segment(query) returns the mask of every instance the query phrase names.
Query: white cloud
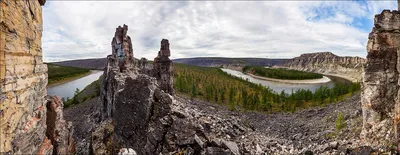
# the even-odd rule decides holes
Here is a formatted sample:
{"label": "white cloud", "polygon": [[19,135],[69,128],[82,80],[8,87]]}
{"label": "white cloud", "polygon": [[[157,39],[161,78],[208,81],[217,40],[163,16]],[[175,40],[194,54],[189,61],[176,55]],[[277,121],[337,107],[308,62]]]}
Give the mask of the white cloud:
{"label": "white cloud", "polygon": [[43,48],[45,61],[54,61],[74,59],[106,57],[111,51],[111,40],[118,25],[128,24],[129,28],[128,34],[132,39],[135,57],[145,57],[152,60],[156,55],[159,49],[161,39],[166,38],[170,40],[172,54],[172,58],[207,56],[288,58],[294,57],[306,52],[331,51],[339,55],[366,56],[365,48],[369,31],[373,26],[361,22],[365,20],[372,21],[374,14],[380,13],[383,8],[395,9],[396,1],[386,1],[382,3],[375,1],[369,1],[365,3],[351,1],[313,2],[296,1],[292,2],[286,1],[281,2],[273,1],[226,2],[212,1],[205,2],[197,1],[184,2],[168,1],[139,2],[135,1],[109,2],[50,1],[44,6],[43,13],[44,19]]}

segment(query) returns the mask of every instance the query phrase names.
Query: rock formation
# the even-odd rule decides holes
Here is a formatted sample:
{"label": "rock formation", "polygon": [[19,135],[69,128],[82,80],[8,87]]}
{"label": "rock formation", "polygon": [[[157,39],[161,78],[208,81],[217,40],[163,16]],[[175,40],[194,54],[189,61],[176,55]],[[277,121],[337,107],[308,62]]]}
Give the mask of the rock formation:
{"label": "rock formation", "polygon": [[133,68],[134,63],[133,56],[133,51],[131,39],[127,34],[128,28],[128,26],[124,24],[123,27],[120,26],[116,28],[116,30],[114,38],[113,38],[111,43],[112,47],[112,57],[116,59],[119,67],[120,67],[120,71],[124,71],[124,70]]}
{"label": "rock formation", "polygon": [[15,154],[65,154],[72,153],[73,149],[73,142],[70,127],[62,118],[62,102],[54,98],[45,99],[47,82],[47,65],[43,63],[41,42],[42,32],[42,10],[41,5],[45,4],[46,0],[2,0],[0,3],[1,7],[0,16],[0,29],[1,33],[0,40],[0,116],[0,154],[6,153]]}
{"label": "rock formation", "polygon": [[[168,115],[170,112],[170,106],[173,102],[173,98],[159,88],[156,78],[137,72],[140,69],[135,68],[128,71],[120,72],[120,65],[116,62],[120,61],[118,57],[115,57],[117,49],[113,40],[113,55],[108,56],[108,62],[104,72],[104,76],[100,96],[101,108],[100,110],[101,122],[106,122],[112,119],[112,124],[102,126],[112,126],[113,130],[109,133],[113,136],[107,140],[113,142],[113,147],[122,145],[127,148],[132,148],[140,154],[158,154],[161,150],[160,144],[164,139],[164,135],[171,120]],[[143,70],[146,68],[147,62],[143,58],[139,64]],[[110,145],[103,145],[95,142],[97,148],[110,148]],[[135,67],[132,61],[128,61],[123,65]],[[104,127],[99,127],[94,133],[104,129]],[[167,54],[165,50],[162,55],[163,59]],[[95,147],[93,151],[99,151]],[[172,77],[166,77],[164,78],[172,79]],[[172,89],[172,84],[168,87]],[[107,139],[103,137],[98,139]],[[109,149],[109,153],[113,151]],[[131,52],[130,56],[134,55]]]}
{"label": "rock formation", "polygon": [[364,62],[365,64],[365,59],[358,57],[343,57],[337,56],[329,52],[321,52],[319,53],[311,53],[303,54],[300,56],[287,61],[283,65],[278,67],[283,67],[291,69],[299,70],[304,71],[337,76],[345,78],[354,82],[360,82],[363,66]]}
{"label": "rock formation", "polygon": [[170,94],[173,95],[174,93],[172,86],[173,82],[172,75],[172,70],[173,64],[172,62],[169,58],[170,55],[169,42],[167,39],[162,39],[161,44],[160,51],[158,52],[158,56],[154,59],[153,68],[153,73],[160,85],[161,90]]}
{"label": "rock formation", "polygon": [[[104,75],[99,99],[100,107],[97,114],[92,115],[99,117],[97,126],[92,133],[91,144],[91,152],[98,154],[116,154],[134,150],[138,154],[142,155],[153,154],[171,154],[175,153],[192,154],[214,154],[218,153],[239,155],[240,151],[239,146],[234,142],[219,138],[219,136],[226,136],[216,133],[225,125],[220,125],[214,129],[214,125],[207,125],[213,128],[206,129],[195,120],[197,119],[183,111],[182,103],[178,103],[171,94],[173,94],[172,79],[172,63],[169,57],[170,53],[168,40],[164,39],[161,42],[161,48],[154,62],[154,67],[151,69],[148,65],[146,59],[140,59],[138,67],[130,71],[120,72],[119,67],[113,55],[107,56],[108,62],[104,71]],[[247,129],[237,124],[226,124],[225,128],[229,128],[231,134],[237,136],[243,133]],[[146,70],[150,70],[151,74],[145,74]]]}
{"label": "rock formation", "polygon": [[53,148],[53,154],[58,154],[62,155],[67,154],[72,154],[75,152],[75,148],[74,144],[75,144],[73,137],[73,132],[72,123],[70,122],[66,122],[63,117],[63,104],[60,97],[56,96],[48,96],[46,97],[47,101],[47,109],[46,126],[47,124],[46,135],[48,139],[49,139],[51,143]]}
{"label": "rock formation", "polygon": [[396,144],[399,142],[400,134],[400,123],[399,125],[400,117],[400,49],[400,12],[385,10],[382,13],[375,16],[374,27],[369,35],[369,39],[367,47],[368,54],[366,64],[364,68],[361,100],[363,113],[363,125],[362,136],[367,144],[377,147],[382,146],[389,146],[389,144]]}
{"label": "rock formation", "polygon": [[147,59],[145,58],[141,58],[139,61],[138,65],[139,64],[138,68],[139,66],[139,72],[142,74],[146,74],[151,76],[153,75],[152,72],[152,66],[150,65],[149,64]]}

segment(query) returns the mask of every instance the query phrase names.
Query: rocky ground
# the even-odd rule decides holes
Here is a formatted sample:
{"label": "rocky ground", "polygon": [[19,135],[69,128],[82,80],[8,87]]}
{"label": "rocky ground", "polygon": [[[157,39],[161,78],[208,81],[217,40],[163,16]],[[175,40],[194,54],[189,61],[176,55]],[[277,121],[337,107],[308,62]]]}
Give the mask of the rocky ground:
{"label": "rocky ground", "polygon": [[73,122],[74,132],[74,138],[76,141],[76,150],[77,154],[87,154],[89,149],[90,141],[91,134],[95,125],[95,120],[92,115],[94,110],[96,107],[98,102],[98,97],[97,97],[90,99],[80,104],[64,109],[64,118],[69,121]]}
{"label": "rocky ground", "polygon": [[[202,131],[199,140],[209,144],[202,144],[209,153],[213,151],[222,151],[213,146],[222,145],[233,154],[259,154],[263,153],[286,154],[305,154],[309,153],[322,154],[344,154],[356,151],[365,151],[369,153],[374,150],[366,147],[365,148],[358,146],[359,139],[362,123],[359,93],[341,102],[305,110],[300,110],[294,113],[284,113],[262,114],[254,112],[249,112],[231,111],[225,107],[198,100],[193,100],[180,96],[175,97],[176,101],[172,107],[172,111],[176,117],[175,121],[177,126],[176,130],[191,130],[188,128],[195,128]],[[89,118],[92,112],[96,107],[98,97],[83,103],[66,109],[64,114],[66,119],[73,122],[75,129],[75,138],[78,142],[77,147],[77,152],[84,152],[89,148],[90,134],[95,120]],[[340,130],[336,129],[336,121],[339,113],[343,113],[346,126]],[[194,127],[189,126],[186,128],[185,124],[189,122],[198,125]],[[350,148],[363,148],[354,150]],[[170,130],[174,130],[173,126]]]}

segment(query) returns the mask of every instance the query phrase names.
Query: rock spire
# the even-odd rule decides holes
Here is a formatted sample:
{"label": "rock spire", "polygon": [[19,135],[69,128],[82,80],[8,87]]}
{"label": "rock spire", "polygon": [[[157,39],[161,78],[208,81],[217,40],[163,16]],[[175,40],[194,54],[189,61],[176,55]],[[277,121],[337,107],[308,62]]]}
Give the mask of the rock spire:
{"label": "rock spire", "polygon": [[111,43],[112,47],[112,56],[116,61],[120,69],[120,71],[125,71],[128,67],[128,69],[132,69],[133,67],[133,51],[132,44],[130,36],[127,35],[128,27],[128,26],[124,24],[123,27],[119,26],[116,29],[116,31]]}
{"label": "rock spire", "polygon": [[158,56],[154,59],[153,68],[153,72],[154,76],[157,80],[160,86],[161,90],[168,93],[172,95],[174,94],[174,91],[172,87],[173,81],[172,73],[173,69],[173,64],[171,60],[169,58],[170,55],[169,42],[167,39],[163,39],[162,38],[161,43],[160,51],[158,52]]}

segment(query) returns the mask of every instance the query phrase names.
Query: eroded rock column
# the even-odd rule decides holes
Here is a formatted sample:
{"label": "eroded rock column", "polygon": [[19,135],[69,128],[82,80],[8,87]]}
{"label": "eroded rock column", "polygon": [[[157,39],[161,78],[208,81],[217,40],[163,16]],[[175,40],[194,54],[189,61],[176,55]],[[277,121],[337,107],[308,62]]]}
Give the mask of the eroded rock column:
{"label": "eroded rock column", "polygon": [[399,125],[400,104],[399,93],[400,83],[399,79],[400,65],[400,13],[397,11],[384,10],[382,13],[375,16],[374,27],[370,34],[367,49],[368,52],[366,64],[364,68],[363,78],[361,99],[363,114],[363,129],[361,135],[364,141],[368,144],[375,147],[382,146],[388,146],[392,144],[398,143],[400,124]]}
{"label": "eroded rock column", "polygon": [[173,82],[173,64],[171,60],[169,58],[170,55],[169,42],[167,39],[162,39],[161,43],[161,47],[157,57],[154,59],[153,68],[154,76],[157,80],[160,86],[161,90],[172,95],[174,94],[174,91],[172,86]]}

